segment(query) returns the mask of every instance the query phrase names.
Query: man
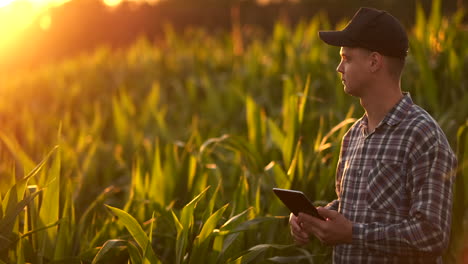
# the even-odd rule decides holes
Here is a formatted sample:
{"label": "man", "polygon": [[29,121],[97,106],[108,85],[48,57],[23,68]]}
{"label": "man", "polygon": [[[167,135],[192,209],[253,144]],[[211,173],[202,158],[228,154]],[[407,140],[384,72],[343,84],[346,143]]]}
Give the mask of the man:
{"label": "man", "polygon": [[414,104],[408,93],[401,93],[400,80],[408,48],[408,39],[402,24],[387,12],[369,8],[361,8],[343,31],[319,31],[320,38],[328,44],[341,47],[341,61],[336,70],[341,74],[345,92],[360,99],[366,114],[352,126],[343,138],[336,176],[336,199],[324,208],[317,208],[326,221],[301,213],[296,217],[291,213],[290,224],[293,239],[299,244],[306,244],[313,235],[326,244],[334,246],[333,263],[442,263],[441,256],[448,244],[450,232],[452,203],[452,184],[456,166],[456,159],[442,130],[426,111]]}

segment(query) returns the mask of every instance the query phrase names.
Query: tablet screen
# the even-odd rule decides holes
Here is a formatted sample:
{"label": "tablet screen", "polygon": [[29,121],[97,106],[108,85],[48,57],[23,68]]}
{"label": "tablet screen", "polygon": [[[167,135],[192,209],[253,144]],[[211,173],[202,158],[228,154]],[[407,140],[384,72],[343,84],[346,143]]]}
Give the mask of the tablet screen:
{"label": "tablet screen", "polygon": [[308,199],[303,192],[295,190],[290,190],[277,188],[273,188],[274,192],[277,196],[296,217],[300,212],[306,213],[315,217],[325,220],[324,218],[319,215],[315,207],[309,199]]}

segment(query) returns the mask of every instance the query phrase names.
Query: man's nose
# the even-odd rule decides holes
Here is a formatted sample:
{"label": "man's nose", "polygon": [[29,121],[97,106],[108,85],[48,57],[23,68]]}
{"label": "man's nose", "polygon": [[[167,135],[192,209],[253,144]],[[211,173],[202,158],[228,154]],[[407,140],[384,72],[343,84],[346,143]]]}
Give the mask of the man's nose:
{"label": "man's nose", "polygon": [[340,62],[341,63],[337,66],[336,71],[343,74],[342,63]]}

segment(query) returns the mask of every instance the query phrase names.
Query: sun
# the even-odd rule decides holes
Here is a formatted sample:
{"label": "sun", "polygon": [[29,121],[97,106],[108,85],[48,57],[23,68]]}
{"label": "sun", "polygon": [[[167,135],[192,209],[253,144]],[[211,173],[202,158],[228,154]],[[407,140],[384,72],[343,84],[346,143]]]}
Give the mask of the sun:
{"label": "sun", "polygon": [[8,5],[12,2],[16,0],[0,0],[0,8],[4,7]]}
{"label": "sun", "polygon": [[[47,10],[52,7],[61,5],[72,0],[0,0],[0,60],[3,51],[16,48],[14,42],[24,29],[33,23],[37,22],[40,30],[48,30],[54,27],[52,17],[47,14]],[[115,6],[124,1],[130,1],[128,0],[99,0],[104,2],[108,6]],[[130,0],[133,1],[160,1],[158,0]]]}
{"label": "sun", "polygon": [[37,9],[31,5],[29,1],[25,0],[0,0],[0,51],[2,51],[6,46],[11,44],[10,42],[27,26],[31,23],[35,17],[37,13]]}
{"label": "sun", "polygon": [[108,6],[115,6],[119,5],[122,1],[123,0],[103,0],[104,4],[106,4]]}

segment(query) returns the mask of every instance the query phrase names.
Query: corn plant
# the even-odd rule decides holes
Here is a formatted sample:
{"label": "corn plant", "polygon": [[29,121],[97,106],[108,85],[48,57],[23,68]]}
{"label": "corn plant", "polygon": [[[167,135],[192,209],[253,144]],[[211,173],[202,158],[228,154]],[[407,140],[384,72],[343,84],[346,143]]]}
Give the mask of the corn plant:
{"label": "corn plant", "polygon": [[[324,45],[316,36],[316,31],[332,27],[323,12],[307,21],[302,21],[293,27],[280,23],[275,24],[271,35],[263,35],[254,30],[243,32],[243,50],[239,53],[230,34],[211,35],[202,29],[191,29],[178,34],[168,25],[164,41],[153,44],[142,38],[126,50],[116,51],[101,47],[92,53],[40,68],[0,77],[0,199],[0,263],[284,263],[331,263],[331,249],[315,240],[305,247],[295,247],[289,234],[288,211],[274,195],[271,189],[277,187],[303,190],[318,206],[335,198],[334,177],[342,137],[352,123],[364,113],[357,101],[344,94],[338,75],[334,70],[339,62],[338,48]],[[459,165],[454,191],[454,204],[451,243],[444,257],[446,263],[462,263],[461,255],[467,240],[467,109],[467,71],[468,37],[463,9],[450,17],[441,16],[441,0],[436,0],[429,15],[417,7],[414,27],[410,29],[410,50],[401,87],[411,93],[414,101],[427,109],[441,125],[458,157]]]}

